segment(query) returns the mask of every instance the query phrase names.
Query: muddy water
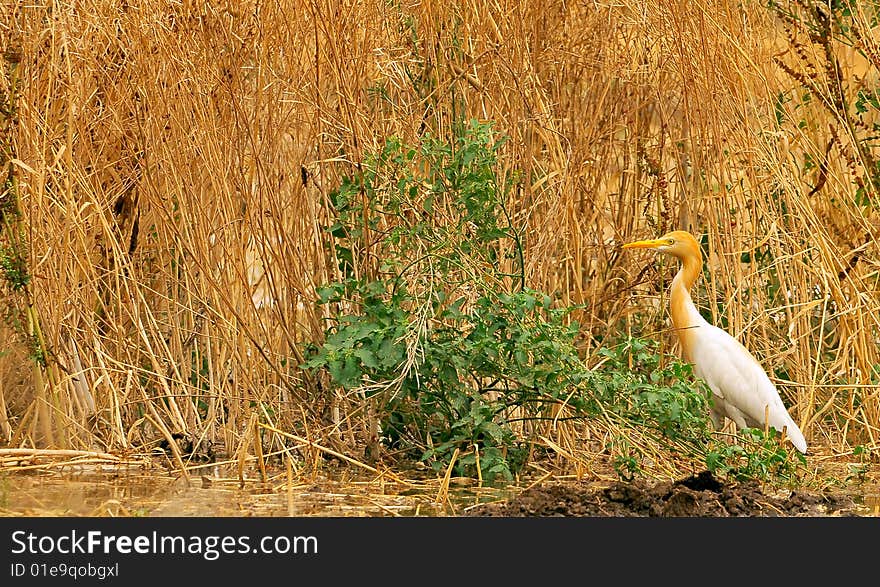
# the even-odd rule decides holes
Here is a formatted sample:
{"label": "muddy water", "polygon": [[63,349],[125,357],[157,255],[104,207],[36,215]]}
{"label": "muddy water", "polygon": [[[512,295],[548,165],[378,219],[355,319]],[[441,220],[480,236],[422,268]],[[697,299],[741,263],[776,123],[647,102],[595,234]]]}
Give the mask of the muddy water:
{"label": "muddy water", "polygon": [[476,487],[464,480],[453,480],[448,491],[438,495],[439,482],[418,484],[339,475],[336,479],[323,475],[294,479],[289,485],[285,473],[269,474],[265,483],[258,477],[242,481],[229,471],[218,468],[202,470],[186,479],[178,475],[135,470],[106,472],[91,470],[73,472],[29,473],[0,472],[0,516],[293,516],[433,516],[462,515],[469,508],[501,498],[509,493],[499,489]]}
{"label": "muddy water", "polygon": [[[192,517],[215,516],[412,516],[491,515],[493,504],[508,508],[502,515],[601,515],[602,508],[592,512],[588,508],[597,490],[581,482],[534,492],[509,489],[478,487],[471,480],[455,479],[446,487],[437,479],[418,481],[353,476],[348,470],[288,479],[286,471],[267,471],[266,481],[258,474],[246,474],[243,482],[230,467],[216,466],[191,472],[188,479],[164,470],[82,468],[77,470],[24,472],[0,471],[0,516],[173,516]],[[819,515],[880,516],[880,486],[872,483],[831,495],[801,493],[796,504],[807,504],[787,513],[773,506],[778,512],[770,515]],[[658,493],[656,488],[632,486],[625,489],[662,504],[672,494]],[[749,496],[740,488],[734,488],[732,499],[751,503],[763,500],[762,494]],[[824,503],[837,504],[832,508],[818,509],[814,505]],[[714,496],[706,494],[710,501],[717,502]],[[736,515],[765,515],[757,512]],[[714,515],[695,511],[693,515]]]}

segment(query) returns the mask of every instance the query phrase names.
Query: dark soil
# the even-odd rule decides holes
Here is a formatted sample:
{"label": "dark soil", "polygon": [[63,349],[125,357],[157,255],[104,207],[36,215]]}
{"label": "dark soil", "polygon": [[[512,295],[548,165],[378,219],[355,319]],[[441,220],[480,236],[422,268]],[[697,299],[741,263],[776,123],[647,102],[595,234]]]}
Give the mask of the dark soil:
{"label": "dark soil", "polygon": [[661,482],[653,485],[646,481],[616,482],[604,489],[589,488],[585,483],[555,483],[538,486],[524,491],[506,502],[485,504],[468,512],[472,516],[536,517],[541,516],[582,516],[605,517],[653,516],[674,517],[801,516],[841,516],[856,515],[853,500],[848,497],[797,490],[771,494],[765,493],[757,482],[731,482],[719,480],[710,471],[706,471],[674,482]]}

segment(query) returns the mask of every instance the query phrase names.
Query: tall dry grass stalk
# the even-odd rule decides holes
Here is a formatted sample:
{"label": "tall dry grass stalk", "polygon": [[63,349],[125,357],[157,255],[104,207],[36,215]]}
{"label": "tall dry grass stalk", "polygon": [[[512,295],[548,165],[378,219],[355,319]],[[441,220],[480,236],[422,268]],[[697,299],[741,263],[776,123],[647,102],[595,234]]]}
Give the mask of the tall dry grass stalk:
{"label": "tall dry grass stalk", "polygon": [[[331,394],[298,369],[303,342],[321,340],[326,317],[315,303],[317,285],[336,278],[337,262],[327,253],[328,193],[389,135],[411,141],[425,130],[446,137],[456,117],[490,120],[512,139],[504,146],[504,173],[523,173],[509,206],[525,233],[526,278],[530,286],[561,294],[565,302],[582,302],[587,356],[606,332],[620,327],[669,340],[658,277],[641,258],[620,258],[619,243],[681,226],[708,236],[711,271],[697,300],[758,355],[781,385],[782,394],[817,452],[842,452],[860,444],[878,447],[880,301],[877,211],[854,202],[852,140],[832,107],[802,100],[806,89],[778,63],[800,71],[816,46],[758,2],[734,3],[718,1],[520,2],[256,1],[10,1],[0,7],[0,44],[3,54],[3,161],[16,181],[3,191],[3,249],[21,235],[31,279],[24,289],[3,288],[8,314],[0,329],[0,432],[8,445],[139,452],[185,431],[198,443],[220,443],[232,455],[260,433],[266,454],[290,443],[277,428],[360,459],[372,423],[359,398]],[[878,67],[852,51],[838,53],[851,99],[857,77],[876,86]],[[574,450],[571,431],[560,425],[548,441]],[[824,185],[816,192],[817,171],[803,168],[806,155],[823,163]]]}

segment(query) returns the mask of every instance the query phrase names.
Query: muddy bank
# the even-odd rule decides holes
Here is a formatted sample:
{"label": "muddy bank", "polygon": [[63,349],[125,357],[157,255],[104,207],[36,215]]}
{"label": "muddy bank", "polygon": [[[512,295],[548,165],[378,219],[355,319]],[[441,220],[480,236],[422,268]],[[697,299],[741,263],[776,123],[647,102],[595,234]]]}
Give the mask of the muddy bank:
{"label": "muddy bank", "polygon": [[852,497],[811,492],[803,490],[765,492],[757,482],[738,483],[718,479],[709,472],[704,472],[673,482],[652,483],[647,481],[616,482],[604,489],[589,488],[586,483],[556,483],[539,486],[526,490],[506,502],[485,504],[469,511],[469,516],[592,516],[605,517],[654,516],[725,517],[748,516],[842,516],[859,515]]}

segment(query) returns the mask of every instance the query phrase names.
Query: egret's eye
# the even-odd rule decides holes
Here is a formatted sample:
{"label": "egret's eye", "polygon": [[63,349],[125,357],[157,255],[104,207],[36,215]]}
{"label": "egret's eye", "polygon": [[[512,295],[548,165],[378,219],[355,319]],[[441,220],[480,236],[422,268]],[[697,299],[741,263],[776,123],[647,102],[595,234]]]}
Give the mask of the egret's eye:
{"label": "egret's eye", "polygon": [[675,240],[671,238],[667,240],[667,242],[669,245],[673,245],[675,242]]}

